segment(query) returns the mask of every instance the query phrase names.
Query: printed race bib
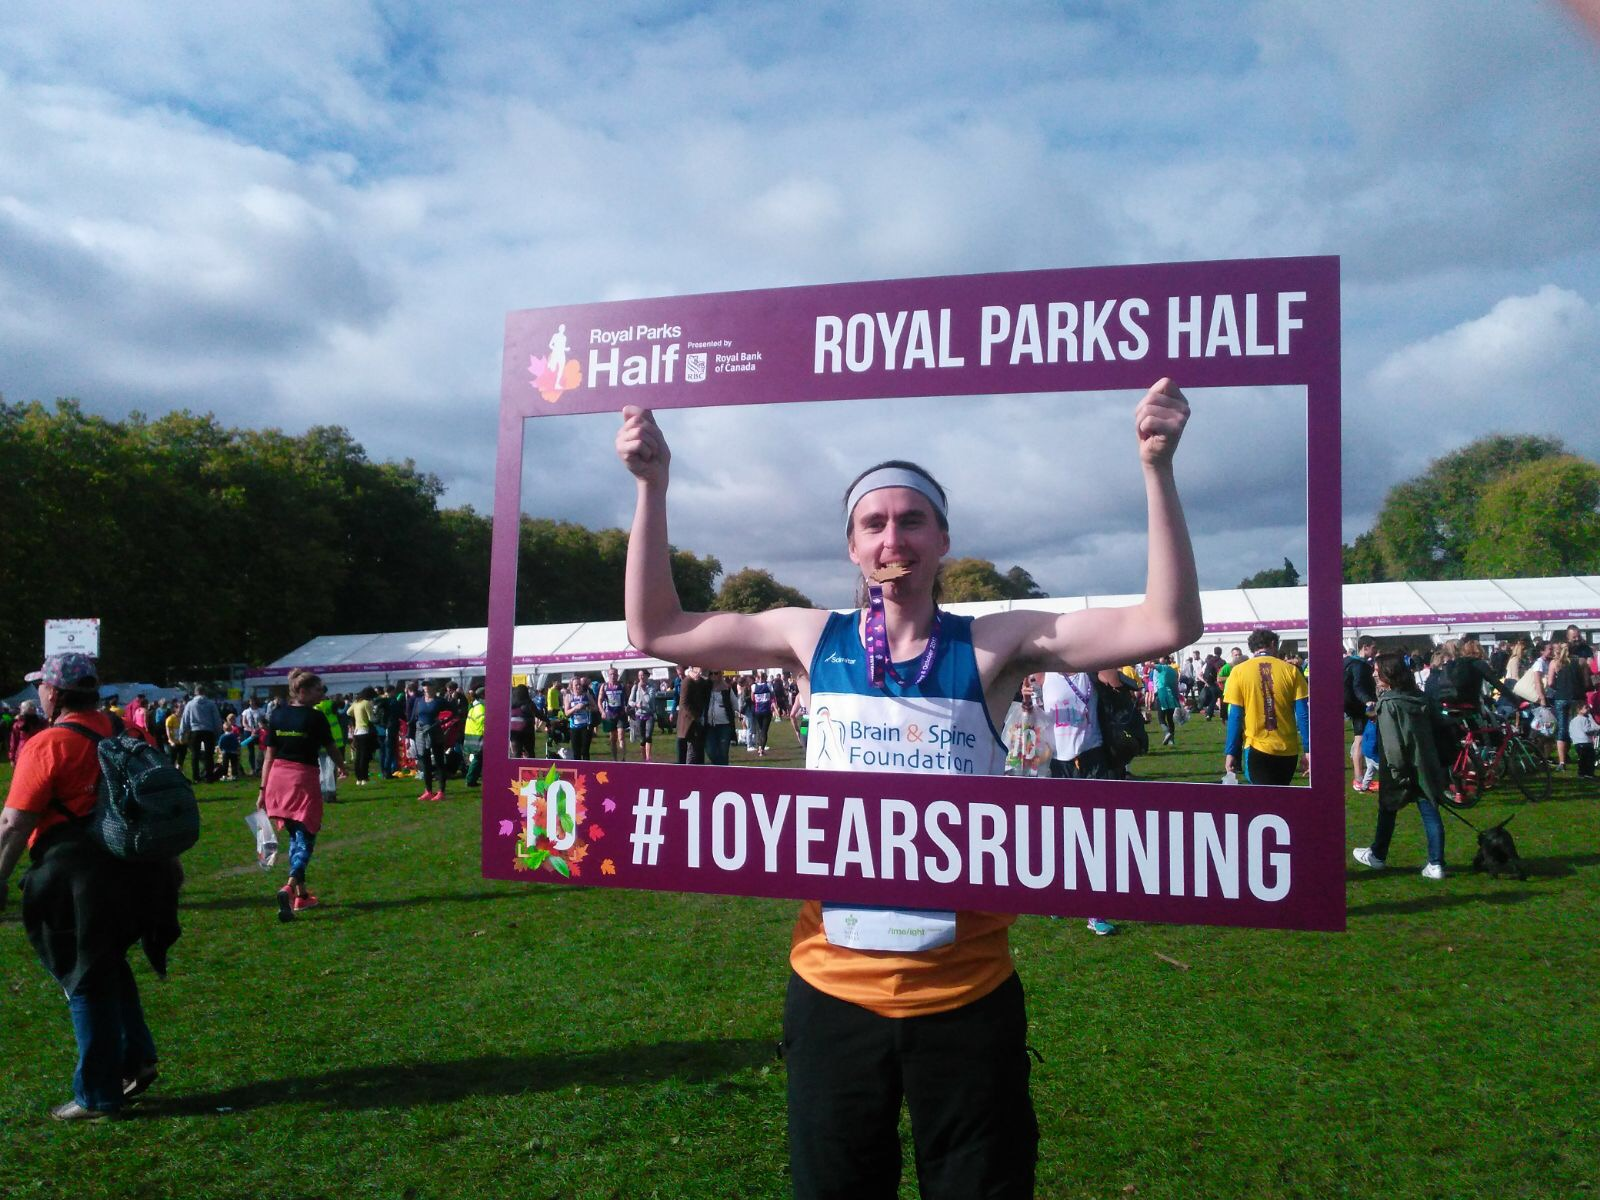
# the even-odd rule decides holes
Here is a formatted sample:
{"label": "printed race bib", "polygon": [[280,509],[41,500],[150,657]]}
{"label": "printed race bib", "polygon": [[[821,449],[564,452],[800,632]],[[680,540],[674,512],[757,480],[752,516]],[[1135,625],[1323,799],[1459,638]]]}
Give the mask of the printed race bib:
{"label": "printed race bib", "polygon": [[903,952],[925,951],[953,943],[956,935],[956,914],[952,911],[907,910],[877,907],[858,908],[824,903],[822,907],[824,933],[830,944],[846,949]]}

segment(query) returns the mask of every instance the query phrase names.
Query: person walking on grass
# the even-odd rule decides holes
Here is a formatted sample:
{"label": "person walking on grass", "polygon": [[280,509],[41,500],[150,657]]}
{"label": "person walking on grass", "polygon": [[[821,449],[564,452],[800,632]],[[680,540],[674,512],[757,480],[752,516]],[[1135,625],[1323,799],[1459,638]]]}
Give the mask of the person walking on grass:
{"label": "person walking on grass", "polygon": [[448,702],[441,697],[432,681],[425,681],[422,686],[421,697],[412,709],[411,733],[415,747],[415,756],[424,780],[424,792],[417,798],[422,801],[437,802],[446,799],[447,768],[444,719],[448,711]]}
{"label": "person walking on grass", "polygon": [[157,1050],[142,1009],[139,991],[126,956],[138,942],[158,976],[165,976],[168,952],[180,935],[176,906],[183,873],[176,859],[147,863],[115,858],[85,834],[83,821],[95,808],[100,780],[97,741],[116,732],[111,715],[98,711],[98,673],[95,660],[81,653],[50,656],[28,680],[37,683],[41,709],[50,726],[29,740],[16,763],[0,822],[0,911],[8,901],[12,871],[26,848],[31,862],[23,883],[22,914],[24,929],[41,962],[66,994],[78,1053],[71,1098],[49,1110],[56,1121],[93,1121],[112,1117],[157,1081]]}
{"label": "person walking on grass", "polygon": [[1175,747],[1175,712],[1181,701],[1178,676],[1170,655],[1161,658],[1153,666],[1150,671],[1154,704],[1163,733],[1162,745]]}
{"label": "person walking on grass", "polygon": [[290,672],[288,683],[289,703],[272,709],[264,736],[264,756],[257,805],[289,838],[289,878],[277,893],[279,921],[289,921],[299,912],[318,906],[319,900],[307,889],[306,872],[325,815],[321,760],[334,752],[334,738],[319,702],[327,692],[318,675],[298,667]]}
{"label": "person walking on grass", "polygon": [[1384,869],[1399,810],[1415,801],[1426,835],[1428,860],[1420,873],[1428,880],[1444,879],[1444,831],[1438,806],[1448,801],[1449,782],[1435,743],[1431,706],[1417,686],[1412,673],[1400,654],[1380,654],[1375,661],[1376,708],[1374,717],[1378,730],[1378,818],[1372,843],[1351,852],[1356,862],[1371,869]]}
{"label": "person walking on grass", "polygon": [[[719,671],[760,663],[807,674],[815,714],[829,713],[828,735],[809,740],[807,768],[842,769],[849,760],[849,726],[937,720],[971,739],[972,754],[949,768],[965,775],[1001,775],[1006,751],[995,734],[1025,674],[1095,670],[1172,651],[1200,636],[1201,612],[1192,551],[1171,464],[1190,409],[1179,389],[1163,379],[1140,400],[1133,418],[1148,506],[1148,580],[1141,605],[1055,614],[1022,609],[965,618],[940,611],[935,584],[950,543],[946,493],[924,469],[899,459],[868,469],[846,492],[842,528],[849,559],[860,573],[861,611],[837,614],[809,608],[781,608],[762,613],[684,612],[673,581],[666,521],[671,450],[649,411],[625,407],[615,449],[636,480],[636,507],[628,543],[624,606],[630,642],[644,654]],[[792,1186],[799,1197],[896,1195],[901,1169],[898,1117],[904,1101],[911,1109],[919,1177],[925,1196],[1031,1196],[1039,1132],[1028,1091],[1027,1018],[1006,932],[1015,918],[1001,914],[921,913],[915,922],[895,921],[884,912],[816,901],[803,904],[792,940],[784,1022]]]}

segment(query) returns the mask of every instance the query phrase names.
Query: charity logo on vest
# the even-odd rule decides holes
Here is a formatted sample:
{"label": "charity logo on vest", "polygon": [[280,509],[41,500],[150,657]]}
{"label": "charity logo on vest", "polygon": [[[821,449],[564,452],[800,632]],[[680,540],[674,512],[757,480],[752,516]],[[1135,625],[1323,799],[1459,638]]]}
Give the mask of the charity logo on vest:
{"label": "charity logo on vest", "polygon": [[811,719],[813,735],[819,738],[816,765],[835,769],[898,770],[931,773],[974,775],[983,773],[977,759],[979,736],[942,720],[921,718],[916,712],[877,714],[839,712],[840,697],[830,697],[815,708]]}

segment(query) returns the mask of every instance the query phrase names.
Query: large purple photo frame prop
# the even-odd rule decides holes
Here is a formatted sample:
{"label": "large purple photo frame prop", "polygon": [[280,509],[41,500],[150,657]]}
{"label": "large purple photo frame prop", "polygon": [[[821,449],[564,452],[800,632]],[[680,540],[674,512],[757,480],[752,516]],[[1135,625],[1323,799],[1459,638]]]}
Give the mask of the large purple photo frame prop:
{"label": "large purple photo frame prop", "polygon": [[[484,746],[482,868],[487,878],[750,896],[810,898],[887,906],[1109,917],[1162,922],[1328,930],[1344,929],[1344,755],[1340,671],[1340,307],[1338,258],[1312,257],[1056,270],[873,282],[611,302],[508,314],[497,459],[486,677],[488,716]],[[1186,388],[1302,385],[1306,390],[1306,455],[1312,775],[1310,788],[998,778],[600,762],[555,764],[512,761],[507,747],[526,419],[619,410],[628,404],[664,409],[814,401],[1127,390],[1132,398],[1164,375]],[[1178,454],[1179,482],[1194,471]]]}

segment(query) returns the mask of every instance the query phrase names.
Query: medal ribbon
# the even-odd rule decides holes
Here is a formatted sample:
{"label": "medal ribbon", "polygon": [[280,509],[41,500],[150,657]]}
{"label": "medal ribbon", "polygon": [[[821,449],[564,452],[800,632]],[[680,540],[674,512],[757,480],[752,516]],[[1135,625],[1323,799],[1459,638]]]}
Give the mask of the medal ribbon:
{"label": "medal ribbon", "polygon": [[921,685],[930,672],[938,650],[941,613],[935,608],[933,625],[925,649],[919,659],[915,678],[909,684],[895,671],[890,652],[882,585],[874,583],[868,585],[869,602],[866,621],[865,636],[869,682],[875,687],[882,688],[886,686],[886,675],[902,685],[915,687]]}

